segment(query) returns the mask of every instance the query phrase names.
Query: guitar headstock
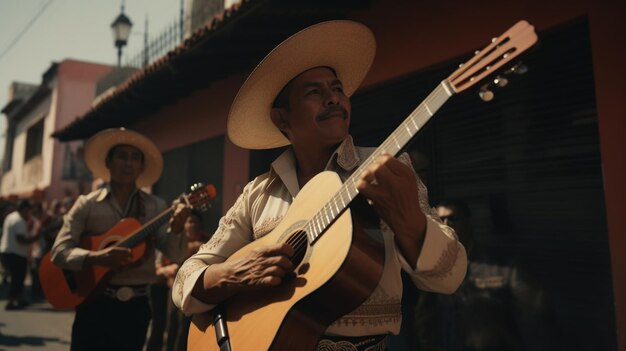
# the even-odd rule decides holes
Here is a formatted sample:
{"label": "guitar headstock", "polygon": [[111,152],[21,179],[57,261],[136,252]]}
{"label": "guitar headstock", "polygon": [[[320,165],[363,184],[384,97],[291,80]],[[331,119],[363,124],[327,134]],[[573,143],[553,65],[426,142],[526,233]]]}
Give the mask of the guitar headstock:
{"label": "guitar headstock", "polygon": [[212,184],[206,185],[206,186],[201,183],[197,183],[193,185],[192,184],[190,193],[182,196],[187,205],[194,209],[203,211],[207,210],[210,206],[209,202],[215,198],[217,194],[216,187]]}
{"label": "guitar headstock", "polygon": [[468,89],[496,71],[535,44],[537,40],[537,36],[532,25],[523,20],[518,22],[500,36],[492,39],[491,43],[482,50],[476,52],[474,56],[467,62],[463,64],[451,75],[446,79],[450,86],[458,93]]}

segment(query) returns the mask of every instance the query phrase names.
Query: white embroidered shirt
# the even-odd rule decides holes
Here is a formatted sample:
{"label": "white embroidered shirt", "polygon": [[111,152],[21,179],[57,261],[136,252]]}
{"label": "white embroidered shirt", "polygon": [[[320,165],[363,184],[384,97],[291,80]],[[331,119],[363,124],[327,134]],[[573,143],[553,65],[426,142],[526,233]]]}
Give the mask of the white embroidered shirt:
{"label": "white embroidered shirt", "polygon": [[[393,233],[385,223],[381,221],[381,229],[385,247],[385,263],[382,277],[372,295],[358,308],[334,322],[325,332],[329,335],[356,336],[392,333],[396,334],[400,331],[402,290],[401,270],[406,271],[419,289],[444,293],[453,293],[465,276],[467,262],[464,248],[457,240],[453,230],[440,222],[436,214],[429,206],[426,188],[416,175],[420,197],[421,210],[427,215],[427,226],[424,244],[414,269],[407,262],[396,245]],[[272,163],[270,171],[249,182],[234,205],[220,221],[218,229],[209,241],[194,255],[183,264],[177,275],[172,292],[174,303],[188,315],[209,310],[215,306],[206,304],[191,295],[193,287],[208,265],[225,261],[229,256],[248,243],[269,233],[281,220],[300,189],[297,181],[295,160],[292,150],[288,149]],[[326,169],[337,172],[343,181],[373,152],[374,148],[360,148],[353,145],[352,138],[348,137],[338,148],[328,162]],[[398,159],[410,165],[410,158],[404,153]]]}

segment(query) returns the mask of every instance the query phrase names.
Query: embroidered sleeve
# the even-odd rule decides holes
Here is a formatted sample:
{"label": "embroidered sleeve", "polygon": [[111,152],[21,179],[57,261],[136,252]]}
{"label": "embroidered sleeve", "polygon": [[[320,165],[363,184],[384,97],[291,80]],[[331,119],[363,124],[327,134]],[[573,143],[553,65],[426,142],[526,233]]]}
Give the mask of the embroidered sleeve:
{"label": "embroidered sleeve", "polygon": [[[465,250],[452,229],[441,222],[434,208],[429,206],[427,189],[416,174],[416,177],[420,200],[420,207],[427,218],[427,223],[424,243],[414,271],[398,250],[398,257],[404,270],[408,272],[418,288],[425,290],[443,293],[453,293],[461,283],[466,273],[467,261]],[[410,167],[411,163],[409,156],[405,153],[397,158]],[[382,230],[389,230],[387,227]]]}
{"label": "embroidered sleeve", "polygon": [[258,224],[254,226],[254,236],[255,240],[260,238],[266,235],[272,231],[282,220],[284,216],[278,216],[274,217],[268,218],[262,221]]}
{"label": "embroidered sleeve", "polygon": [[172,298],[175,304],[186,314],[198,313],[211,309],[213,305],[207,305],[190,295],[198,279],[202,279],[203,272],[209,265],[223,262],[233,253],[250,242],[252,237],[251,223],[249,213],[250,193],[252,186],[252,181],[245,188],[235,203],[224,216],[220,219],[218,228],[209,241],[201,246],[198,252],[184,262],[177,274],[172,291]]}

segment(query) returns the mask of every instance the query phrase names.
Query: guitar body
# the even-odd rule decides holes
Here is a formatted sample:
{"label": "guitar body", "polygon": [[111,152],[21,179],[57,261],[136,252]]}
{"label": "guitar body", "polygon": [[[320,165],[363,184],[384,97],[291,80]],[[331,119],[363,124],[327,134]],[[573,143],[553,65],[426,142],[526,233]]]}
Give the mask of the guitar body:
{"label": "guitar body", "polygon": [[[104,288],[111,272],[110,268],[102,266],[94,266],[78,271],[65,270],[52,263],[50,253],[47,253],[42,259],[39,270],[39,275],[42,288],[47,300],[57,309],[71,309],[84,302],[97,291]],[[106,233],[95,236],[82,236],[79,246],[87,250],[96,251],[110,246],[125,238],[141,227],[141,223],[133,218],[124,218]],[[140,261],[146,252],[146,246],[145,241],[131,248],[132,257],[131,264]]]}
{"label": "guitar body", "polygon": [[[224,303],[226,322],[232,350],[314,350],[322,334],[333,321],[355,309],[369,297],[378,284],[384,266],[384,246],[364,233],[357,222],[353,222],[349,208],[335,220],[313,245],[309,245],[303,260],[296,269],[297,274],[295,278],[279,286],[236,295]],[[323,172],[310,180],[297,196],[281,223],[271,232],[241,249],[231,256],[228,260],[236,260],[258,247],[279,242],[285,242],[290,235],[303,229],[304,224],[320,210],[343,184],[334,172]],[[211,312],[195,315],[189,331],[188,350],[219,350]]]}

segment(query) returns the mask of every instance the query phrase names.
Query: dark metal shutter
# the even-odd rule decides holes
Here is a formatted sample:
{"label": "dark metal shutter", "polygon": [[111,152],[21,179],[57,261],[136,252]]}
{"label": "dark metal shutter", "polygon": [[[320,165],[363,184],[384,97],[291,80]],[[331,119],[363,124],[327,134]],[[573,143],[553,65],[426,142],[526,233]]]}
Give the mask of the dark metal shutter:
{"label": "dark metal shutter", "polygon": [[222,184],[224,164],[224,136],[219,136],[195,143],[163,153],[164,165],[163,173],[154,187],[154,193],[166,200],[168,204],[183,193],[188,193],[193,184],[200,182],[206,185],[213,184],[217,189],[217,198],[211,202],[211,206],[207,211],[202,213],[203,227],[208,233],[213,233],[217,228],[218,222],[222,214],[221,206],[222,202]]}
{"label": "dark metal shutter", "polygon": [[[595,350],[614,350],[616,346],[614,311],[601,166],[589,32],[585,18],[539,34],[540,44],[523,59],[530,69],[524,76],[510,75],[508,87],[494,90],[496,99],[488,103],[482,102],[476,94],[470,92],[452,97],[433,118],[407,149],[412,156],[423,154],[430,160],[426,175],[432,206],[442,199],[457,198],[464,200],[471,209],[475,241],[489,262],[502,265],[516,264],[541,290],[545,297],[542,315],[546,335],[540,341],[551,342],[560,349]],[[436,85],[455,70],[467,56],[452,63],[445,64],[368,89],[353,97],[352,134],[359,145],[378,146]]]}

